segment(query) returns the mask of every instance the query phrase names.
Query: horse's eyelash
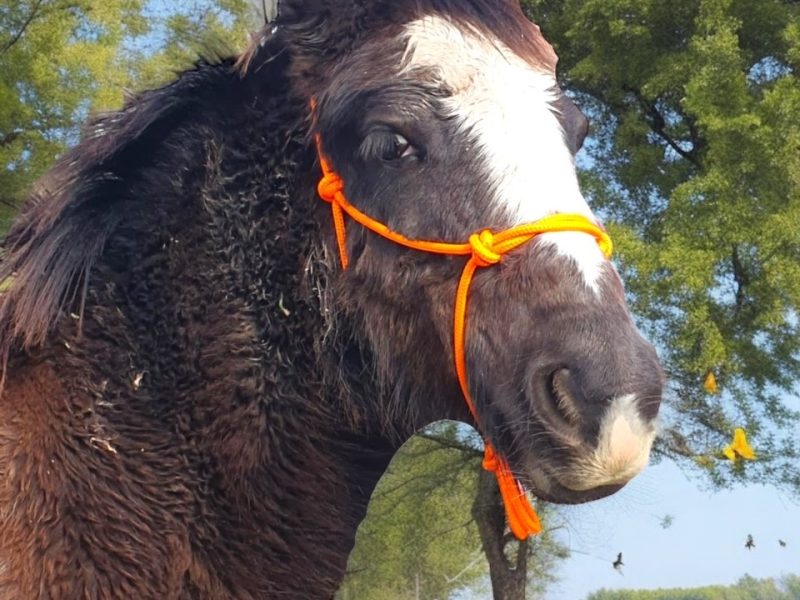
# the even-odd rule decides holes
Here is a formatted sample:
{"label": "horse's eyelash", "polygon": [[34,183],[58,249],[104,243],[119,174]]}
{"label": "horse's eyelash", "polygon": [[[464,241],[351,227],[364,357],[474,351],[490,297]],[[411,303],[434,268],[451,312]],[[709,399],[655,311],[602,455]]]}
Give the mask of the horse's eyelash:
{"label": "horse's eyelash", "polygon": [[380,131],[371,133],[365,137],[360,146],[358,152],[360,158],[366,160],[385,157],[384,156],[397,145],[396,134],[390,131]]}

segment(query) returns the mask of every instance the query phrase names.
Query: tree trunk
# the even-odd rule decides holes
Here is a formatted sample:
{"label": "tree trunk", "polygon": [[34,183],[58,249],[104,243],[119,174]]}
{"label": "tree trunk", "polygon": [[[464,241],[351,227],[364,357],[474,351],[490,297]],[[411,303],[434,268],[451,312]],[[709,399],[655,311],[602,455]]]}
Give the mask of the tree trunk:
{"label": "tree trunk", "polygon": [[472,508],[472,514],[477,524],[485,554],[488,560],[494,600],[525,600],[527,572],[528,541],[520,542],[506,529],[505,512],[495,476],[491,473],[481,470],[479,477],[476,496]]}

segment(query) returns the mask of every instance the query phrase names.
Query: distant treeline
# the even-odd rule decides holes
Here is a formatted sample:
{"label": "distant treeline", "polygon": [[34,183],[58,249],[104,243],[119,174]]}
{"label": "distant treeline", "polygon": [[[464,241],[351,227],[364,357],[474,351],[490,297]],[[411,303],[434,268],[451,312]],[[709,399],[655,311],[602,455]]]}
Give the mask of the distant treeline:
{"label": "distant treeline", "polygon": [[710,586],[698,588],[686,589],[631,590],[600,590],[589,595],[585,600],[800,600],[800,575],[788,575],[778,579],[756,579],[746,575],[733,586]]}

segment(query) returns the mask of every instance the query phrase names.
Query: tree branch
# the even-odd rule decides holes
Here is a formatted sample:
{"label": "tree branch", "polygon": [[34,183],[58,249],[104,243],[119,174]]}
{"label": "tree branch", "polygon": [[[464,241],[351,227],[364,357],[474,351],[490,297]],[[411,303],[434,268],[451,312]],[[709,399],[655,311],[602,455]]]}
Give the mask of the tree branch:
{"label": "tree branch", "polygon": [[395,498],[390,506],[379,512],[377,511],[370,513],[370,518],[375,519],[380,519],[386,517],[399,507],[403,502],[407,498],[415,496],[426,497],[437,488],[451,483],[457,480],[464,468],[471,465],[469,460],[463,460],[454,465],[449,465],[447,469],[440,469],[436,474],[426,473],[408,479],[404,481],[390,490],[377,492],[372,498],[385,498],[397,492],[403,487],[411,483],[416,480],[423,479],[428,483],[420,488],[415,486],[411,487]]}
{"label": "tree branch", "polygon": [[18,129],[8,134],[4,134],[0,133],[0,147],[4,147],[10,145],[15,141],[22,135],[23,131]]}
{"label": "tree branch", "polygon": [[19,41],[24,33],[36,17],[43,2],[43,0],[36,0],[31,11],[19,29],[11,38],[0,50],[0,54],[5,53]]}
{"label": "tree branch", "polygon": [[504,507],[495,477],[490,472],[482,471],[479,476],[477,492],[472,507],[472,515],[478,528],[483,548],[489,563],[493,596],[495,600],[518,600],[525,597],[525,587],[527,579],[527,564],[528,550],[527,541],[519,543],[518,551],[512,565],[505,552],[508,541]]}
{"label": "tree branch", "polygon": [[[698,168],[702,167],[697,155],[697,149],[699,145],[693,135],[692,140],[693,149],[688,151],[682,148],[675,139],[670,136],[666,129],[667,124],[665,119],[656,106],[656,104],[645,99],[640,92],[631,88],[625,88],[625,90],[633,95],[641,106],[653,132],[663,140],[680,156],[690,162]],[[690,133],[694,130],[694,124],[689,125]]]}
{"label": "tree branch", "polygon": [[745,288],[750,284],[750,277],[741,259],[738,246],[734,244],[732,254],[732,264],[734,280],[736,284],[736,290],[735,297],[737,310],[741,309],[744,304],[746,299],[745,294]]}
{"label": "tree branch", "polygon": [[417,436],[433,442],[445,448],[456,450],[476,456],[480,456],[482,452],[462,442],[457,441],[451,438],[437,435],[427,431],[417,432]]}
{"label": "tree branch", "polygon": [[20,207],[18,203],[14,201],[7,198],[3,197],[0,196],[0,205],[2,205],[6,207],[14,210],[18,210]]}

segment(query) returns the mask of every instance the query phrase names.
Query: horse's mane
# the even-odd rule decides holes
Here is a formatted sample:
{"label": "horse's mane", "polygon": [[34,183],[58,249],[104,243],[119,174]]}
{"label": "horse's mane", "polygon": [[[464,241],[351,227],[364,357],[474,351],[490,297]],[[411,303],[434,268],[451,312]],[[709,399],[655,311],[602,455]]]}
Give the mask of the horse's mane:
{"label": "horse's mane", "polygon": [[[205,58],[168,85],[131,97],[120,111],[101,115],[86,128],[81,142],[67,152],[33,188],[0,247],[0,379],[5,379],[8,360],[14,350],[29,350],[43,343],[60,315],[69,310],[81,316],[91,269],[100,256],[109,237],[128,212],[156,199],[131,197],[128,191],[131,179],[141,170],[151,165],[157,148],[172,131],[196,123],[202,124],[204,107],[230,93],[232,87],[243,85],[243,73],[234,57],[226,59]],[[268,53],[263,37],[257,46]]]}
{"label": "horse's mane", "polygon": [[[297,70],[307,85],[324,75],[330,57],[340,54],[359,38],[361,22],[370,11],[370,4],[349,5],[350,11],[333,12],[334,3],[310,16],[296,7],[280,17],[284,35],[277,34],[275,24],[268,24],[255,35],[249,49],[237,57],[201,61],[169,85],[131,98],[122,110],[103,115],[90,123],[81,142],[60,159],[54,168],[35,185],[0,248],[0,382],[5,377],[6,363],[14,349],[29,350],[43,343],[59,316],[67,309],[81,317],[90,273],[111,235],[129,212],[159,199],[131,197],[130,182],[152,165],[160,147],[173,131],[190,126],[220,126],[208,121],[210,115],[219,113],[219,107],[229,105],[234,90],[274,77],[278,68],[289,78]],[[508,38],[522,36],[516,11],[505,5],[503,11],[488,0],[418,0],[415,10],[421,13],[432,11],[454,16],[473,23],[486,22],[494,31],[505,31]],[[553,59],[552,49],[537,31],[527,43],[530,51],[546,64]],[[292,64],[289,68],[285,38],[293,39]],[[260,90],[252,90],[251,98],[258,98]]]}

